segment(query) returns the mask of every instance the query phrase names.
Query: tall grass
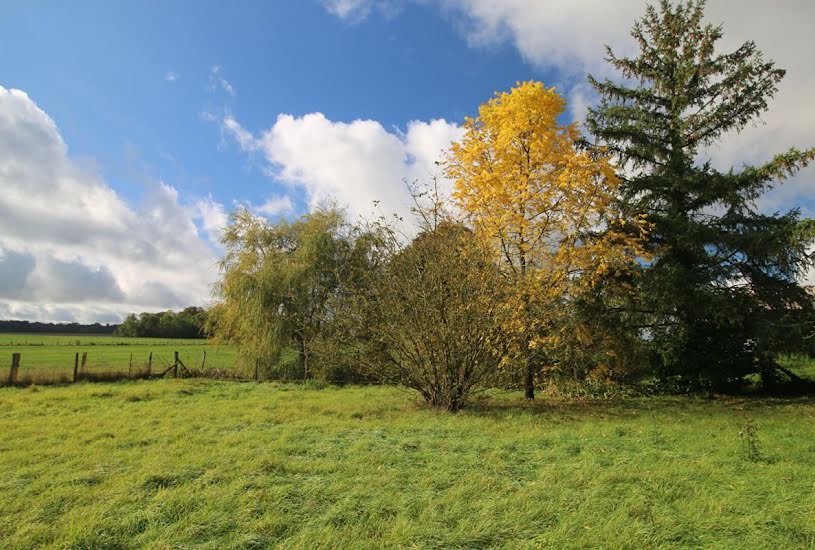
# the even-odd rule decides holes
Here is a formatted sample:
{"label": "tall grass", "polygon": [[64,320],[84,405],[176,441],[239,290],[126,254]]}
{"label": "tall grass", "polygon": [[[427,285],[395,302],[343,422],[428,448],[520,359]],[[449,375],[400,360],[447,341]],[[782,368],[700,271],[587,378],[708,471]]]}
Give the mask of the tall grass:
{"label": "tall grass", "polygon": [[[411,392],[384,387],[307,389],[303,386],[188,380],[164,380],[0,390],[0,547],[5,548],[554,548],[803,548],[815,546],[815,402],[811,399],[736,399],[644,398],[580,402],[549,400],[527,405],[517,393],[490,392],[472,408],[453,415],[425,409]],[[749,458],[741,434],[748,416],[755,425],[760,454]]]}

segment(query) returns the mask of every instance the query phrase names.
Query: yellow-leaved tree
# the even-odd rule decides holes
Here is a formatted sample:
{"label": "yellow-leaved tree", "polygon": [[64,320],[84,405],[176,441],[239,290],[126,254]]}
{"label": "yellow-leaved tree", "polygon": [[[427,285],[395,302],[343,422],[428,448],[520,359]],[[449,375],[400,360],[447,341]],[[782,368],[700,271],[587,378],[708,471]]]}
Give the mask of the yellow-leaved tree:
{"label": "yellow-leaved tree", "polygon": [[580,147],[580,132],[575,124],[563,125],[558,122],[566,107],[565,101],[554,89],[537,82],[525,82],[481,105],[477,117],[466,119],[464,137],[452,146],[445,165],[446,175],[454,181],[453,197],[478,235],[492,243],[496,259],[512,290],[502,317],[506,361],[523,365],[526,397],[534,398],[536,376],[561,337],[556,328],[570,298],[597,282],[608,270],[631,264],[644,253],[639,244],[646,226],[638,220],[633,221],[637,231],[630,232],[631,223],[622,219],[614,206],[619,180],[603,152]]}

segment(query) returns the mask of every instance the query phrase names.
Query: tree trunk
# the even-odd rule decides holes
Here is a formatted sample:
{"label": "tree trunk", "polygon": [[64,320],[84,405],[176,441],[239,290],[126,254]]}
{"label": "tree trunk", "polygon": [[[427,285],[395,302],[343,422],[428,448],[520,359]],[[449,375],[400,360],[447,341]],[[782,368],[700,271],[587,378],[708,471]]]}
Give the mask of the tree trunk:
{"label": "tree trunk", "polygon": [[303,381],[307,380],[308,372],[307,349],[306,345],[305,338],[298,338],[298,361],[299,365],[302,370],[303,374]]}
{"label": "tree trunk", "polygon": [[525,398],[531,400],[535,399],[534,371],[530,360],[527,358],[525,369]]}

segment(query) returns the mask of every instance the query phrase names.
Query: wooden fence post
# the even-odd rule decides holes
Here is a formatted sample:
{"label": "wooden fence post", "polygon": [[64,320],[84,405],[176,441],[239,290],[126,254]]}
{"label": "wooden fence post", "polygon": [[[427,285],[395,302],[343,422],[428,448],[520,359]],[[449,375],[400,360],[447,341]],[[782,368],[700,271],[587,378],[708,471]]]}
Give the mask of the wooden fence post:
{"label": "wooden fence post", "polygon": [[21,353],[13,353],[11,367],[9,377],[9,385],[14,385],[17,381],[17,376],[20,363]]}
{"label": "wooden fence post", "polygon": [[174,351],[174,378],[178,378],[179,355],[178,351]]}
{"label": "wooden fence post", "polygon": [[131,378],[132,372],[132,359],[133,355],[131,351],[129,361],[128,378]]}
{"label": "wooden fence post", "polygon": [[253,377],[255,381],[258,381],[258,372],[259,362],[259,358],[256,358],[255,362],[254,371],[254,375]]}
{"label": "wooden fence post", "polygon": [[76,352],[75,357],[74,369],[73,376],[73,381],[76,382],[78,381],[79,358],[79,352]]}
{"label": "wooden fence post", "polygon": [[83,352],[82,357],[80,369],[81,372],[84,373],[86,372],[87,361],[87,357],[88,353],[87,352]]}
{"label": "wooden fence post", "polygon": [[206,358],[207,356],[206,351],[203,351],[203,356],[201,366],[202,375],[205,368]]}
{"label": "wooden fence post", "polygon": [[148,379],[151,375],[152,363],[152,354],[153,356],[152,350],[149,354],[147,368],[147,374],[146,372]]}

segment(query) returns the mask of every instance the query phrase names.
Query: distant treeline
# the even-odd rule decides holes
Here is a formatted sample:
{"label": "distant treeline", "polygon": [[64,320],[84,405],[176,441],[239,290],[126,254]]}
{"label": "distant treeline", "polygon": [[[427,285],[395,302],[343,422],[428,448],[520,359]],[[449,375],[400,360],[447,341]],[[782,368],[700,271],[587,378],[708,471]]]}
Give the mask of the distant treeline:
{"label": "distant treeline", "polygon": [[39,333],[62,334],[114,334],[118,326],[114,324],[107,324],[103,325],[99,323],[88,324],[72,323],[51,323],[35,322],[16,320],[0,320],[0,332],[5,333]]}
{"label": "distant treeline", "polygon": [[192,338],[200,338],[205,337],[204,327],[206,312],[203,308],[195,307],[188,307],[178,312],[168,311],[152,313],[148,312],[138,314],[129,314],[122,323],[115,328],[114,334],[119,336],[134,337]]}

